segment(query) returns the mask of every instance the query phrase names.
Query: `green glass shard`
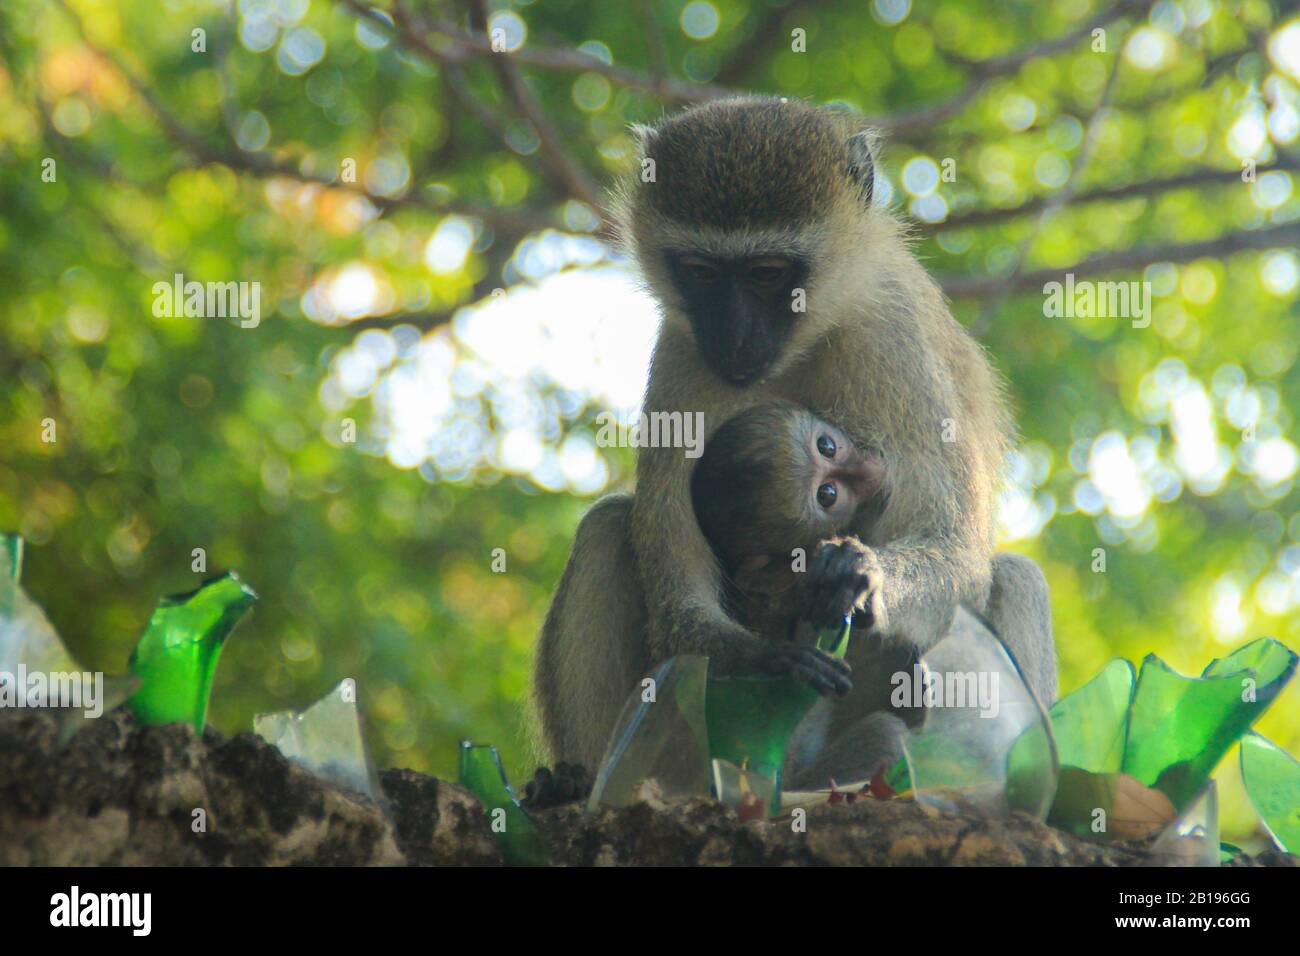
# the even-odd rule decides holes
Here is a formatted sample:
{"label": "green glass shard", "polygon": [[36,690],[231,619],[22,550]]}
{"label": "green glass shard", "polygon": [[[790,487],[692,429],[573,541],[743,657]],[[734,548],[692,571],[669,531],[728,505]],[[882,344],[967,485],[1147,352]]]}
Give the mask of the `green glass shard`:
{"label": "green glass shard", "polygon": [[901,794],[912,789],[912,785],[906,755],[897,761],[894,766],[887,771],[884,777],[885,783],[896,793]]}
{"label": "green glass shard", "polygon": [[279,750],[285,756],[319,776],[379,801],[382,793],[365,741],[363,719],[357,704],[355,681],[349,678],[342,681],[327,694],[303,711],[289,711],[255,715],[254,732]]}
{"label": "green glass shard", "polygon": [[922,689],[926,717],[923,726],[909,734],[904,743],[908,782],[900,779],[897,766],[889,775],[890,785],[910,783],[917,800],[945,809],[1001,816],[1015,809],[1043,819],[1052,803],[1059,769],[1054,741],[1047,717],[997,636],[967,609],[959,608],[947,635],[923,654]]}
{"label": "green glass shard", "polygon": [[1111,661],[1090,681],[1058,701],[1049,711],[1061,765],[1061,773],[1055,800],[1047,818],[1051,825],[1086,838],[1105,838],[1127,836],[1123,820],[1111,825],[1117,815],[1115,803],[1121,784],[1119,773],[1122,768],[1132,699],[1136,682],[1134,668],[1129,661],[1117,658]]}
{"label": "green glass shard", "polygon": [[1062,767],[1074,767],[1094,774],[1118,772],[1122,769],[1127,736],[1129,712],[1136,682],[1134,668],[1129,661],[1117,658],[1111,661],[1089,682],[1059,700],[1050,710],[1050,716]]}
{"label": "green glass shard", "polygon": [[1279,747],[1253,731],[1242,738],[1240,758],[1241,771],[1246,791],[1265,827],[1281,849],[1289,853],[1300,853],[1300,763]]}
{"label": "green glass shard", "polygon": [[[786,751],[795,728],[819,698],[817,692],[804,682],[789,678],[708,678],[705,700],[709,755],[711,759],[727,761],[771,780],[778,795],[781,790]],[[830,655],[842,658],[847,649],[852,619],[847,618],[840,630],[822,633],[817,646]],[[774,801],[773,813],[779,808],[779,801]]]}
{"label": "green glass shard", "polygon": [[[1118,810],[1114,803],[1122,788],[1120,772],[1165,795],[1177,813],[1187,814],[1204,790],[1212,772],[1224,754],[1269,706],[1296,671],[1297,655],[1273,639],[1254,640],[1206,667],[1198,679],[1176,673],[1155,655],[1148,655],[1134,683],[1130,663],[1113,660],[1095,679],[1060,701],[1051,711],[1064,770],[1055,806],[1048,819],[1052,824],[1084,836],[1092,835],[1090,824],[1095,810],[1105,810],[1108,817],[1136,809],[1140,814],[1151,798],[1130,789],[1123,790],[1128,798]],[[1123,821],[1109,835],[1124,832]]]}
{"label": "green glass shard", "polygon": [[512,865],[537,866],[549,864],[551,857],[549,846],[535,823],[520,804],[508,779],[496,748],[491,745],[475,745],[468,741],[462,741],[460,748],[459,773],[461,784],[474,793],[483,805],[490,827],[507,863]]}
{"label": "green glass shard", "polygon": [[212,580],[193,592],[162,598],[133,652],[129,664],[130,672],[141,680],[141,685],[129,703],[138,720],[147,725],[188,722],[202,733],[214,675],[221,649],[230,632],[258,597],[232,571]]}
{"label": "green glass shard", "polygon": [[0,533],[0,574],[11,577],[14,581],[18,581],[21,576],[24,540],[21,536],[15,533]]}
{"label": "green glass shard", "polygon": [[1175,672],[1153,654],[1144,659],[1130,713],[1128,739],[1122,769],[1144,783],[1163,791],[1181,812],[1201,790],[1223,755],[1262,714],[1294,673],[1298,655],[1272,639],[1262,639],[1243,646],[1228,657],[1211,663],[1200,678],[1190,678]]}
{"label": "green glass shard", "polygon": [[587,807],[593,812],[602,806],[628,806],[641,800],[644,785],[651,782],[657,795],[671,801],[710,794],[705,705],[708,659],[698,655],[681,655],[665,661],[649,676],[650,684],[637,687],[630,693],[600,765]]}

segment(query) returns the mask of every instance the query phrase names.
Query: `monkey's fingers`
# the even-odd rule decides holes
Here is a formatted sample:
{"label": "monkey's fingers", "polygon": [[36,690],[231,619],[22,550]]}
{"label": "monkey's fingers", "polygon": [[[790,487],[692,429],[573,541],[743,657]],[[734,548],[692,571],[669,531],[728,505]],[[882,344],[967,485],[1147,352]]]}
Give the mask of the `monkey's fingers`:
{"label": "monkey's fingers", "polygon": [[820,609],[829,598],[832,584],[830,568],[839,550],[837,544],[825,543],[817,554],[804,580],[799,607],[799,616],[821,626],[821,616]]}
{"label": "monkey's fingers", "polygon": [[835,658],[813,648],[803,648],[792,669],[792,675],[809,684],[823,696],[835,695],[843,696],[852,690],[851,669],[847,663],[841,659]]}
{"label": "monkey's fingers", "polygon": [[850,566],[847,570],[834,567],[809,589],[808,602],[804,616],[820,629],[835,627],[856,607],[856,602],[870,583],[869,579],[854,572]]}

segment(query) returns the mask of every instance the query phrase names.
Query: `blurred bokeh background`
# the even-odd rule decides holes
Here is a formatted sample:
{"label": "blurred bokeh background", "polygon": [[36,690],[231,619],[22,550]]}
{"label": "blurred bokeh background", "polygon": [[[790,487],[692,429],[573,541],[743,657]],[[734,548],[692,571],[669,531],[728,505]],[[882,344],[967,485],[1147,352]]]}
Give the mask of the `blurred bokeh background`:
{"label": "blurred bokeh background", "polygon": [[[602,186],[632,161],[628,125],[728,91],[757,90],[857,106],[886,131],[877,196],[916,225],[917,249],[1008,379],[1022,434],[999,511],[1003,545],[1037,557],[1051,580],[1064,690],[1078,686],[1111,657],[1157,654],[1185,673],[1262,634],[1300,648],[1300,518],[1294,419],[1300,403],[1300,194],[1300,4],[1281,0],[905,0],[381,1],[8,0],[0,13],[0,524],[29,540],[24,583],[87,666],[119,672],[159,595],[195,588],[192,549],[205,548],[209,572],[235,567],[262,599],[226,647],[210,719],[227,733],[249,728],[254,712],[304,706],[345,676],[356,677],[378,763],[451,774],[460,737],[497,743],[516,778],[532,771],[524,708],[532,645],[581,512],[598,493],[629,485],[632,452],[595,446],[596,415],[636,413],[657,315],[601,229]],[[1045,316],[1043,285],[1065,276],[1151,282],[1151,322]],[[153,285],[185,280],[261,283],[262,321],[155,316]],[[1300,687],[1291,687],[1258,728],[1294,754],[1300,751]],[[1226,767],[1225,836],[1242,838],[1253,824]]]}

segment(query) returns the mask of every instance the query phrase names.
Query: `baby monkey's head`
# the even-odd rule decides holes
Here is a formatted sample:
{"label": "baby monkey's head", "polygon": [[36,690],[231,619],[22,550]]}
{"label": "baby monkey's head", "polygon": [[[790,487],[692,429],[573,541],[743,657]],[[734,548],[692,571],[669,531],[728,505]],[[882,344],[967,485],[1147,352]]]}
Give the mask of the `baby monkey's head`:
{"label": "baby monkey's head", "polygon": [[730,576],[769,560],[789,568],[792,549],[802,547],[810,557],[818,542],[861,525],[871,511],[879,512],[887,495],[885,466],[881,454],[873,449],[859,449],[842,431],[799,406],[785,402],[762,403],[729,419],[711,436],[693,472],[691,484],[694,509],[701,529]]}

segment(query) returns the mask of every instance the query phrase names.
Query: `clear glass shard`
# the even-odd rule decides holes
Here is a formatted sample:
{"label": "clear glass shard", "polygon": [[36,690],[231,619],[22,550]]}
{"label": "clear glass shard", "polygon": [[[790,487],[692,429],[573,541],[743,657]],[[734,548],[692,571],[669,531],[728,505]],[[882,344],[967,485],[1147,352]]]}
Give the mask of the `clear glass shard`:
{"label": "clear glass shard", "polygon": [[191,593],[165,597],[159,603],[131,656],[128,669],[141,681],[140,689],[130,698],[130,704],[138,720],[147,725],[189,722],[201,733],[204,726],[212,683],[222,646],[234,627],[258,598],[232,571],[212,580]]}
{"label": "clear glass shard", "polygon": [[1150,857],[1149,866],[1183,866],[1216,867],[1221,863],[1216,784],[1212,779],[1190,802],[1185,811],[1161,833],[1149,849]]}
{"label": "clear glass shard", "polygon": [[[18,582],[23,540],[16,535],[6,535],[0,545],[0,668],[6,687],[3,693],[14,696],[10,706],[32,706],[47,700],[51,675],[80,673],[78,666],[43,611],[23,590]],[[34,675],[40,675],[38,684]]]}
{"label": "clear glass shard", "polygon": [[[964,608],[959,608],[947,636],[927,651],[914,674],[910,694],[924,701],[925,722],[907,736],[904,745],[909,780],[917,800],[949,810],[1000,816],[1017,809],[1044,820],[1053,799],[1059,770],[1055,745],[1047,716],[1019,673],[1019,669],[989,627]],[[905,783],[895,771],[889,778]]]}
{"label": "clear glass shard", "polygon": [[596,775],[587,809],[594,811],[603,805],[628,806],[642,799],[644,784],[652,783],[654,792],[671,801],[710,794],[710,776],[705,715],[705,693],[708,659],[698,655],[683,655],[666,660],[650,676],[651,685],[636,688],[629,696]]}
{"label": "clear glass shard", "polygon": [[459,765],[461,784],[475,794],[484,808],[490,827],[507,863],[522,866],[542,866],[550,862],[551,852],[547,841],[525,809],[520,804],[514,789],[510,784],[496,748],[491,745],[477,745],[462,740]]}
{"label": "clear glass shard", "polygon": [[[706,686],[705,704],[709,757],[715,760],[724,760],[771,780],[778,795],[782,790],[783,770],[790,739],[799,723],[819,699],[819,695],[806,683],[790,678],[710,678]],[[851,617],[838,630],[825,632],[818,638],[818,648],[840,659],[845,655],[851,634]],[[779,800],[770,803],[774,813],[779,809]]]}
{"label": "clear glass shard", "polygon": [[1247,794],[1267,830],[1282,850],[1293,854],[1300,853],[1300,763],[1284,750],[1253,731],[1242,738],[1240,758],[1241,772]]}
{"label": "clear glass shard", "polygon": [[279,750],[287,758],[325,779],[379,801],[382,793],[365,741],[363,719],[357,704],[355,681],[349,678],[342,681],[323,697],[303,711],[288,711],[257,715],[254,719],[254,732]]}
{"label": "clear glass shard", "polygon": [[726,759],[713,759],[712,764],[713,787],[718,799],[734,809],[742,820],[766,820],[779,809],[779,788],[774,780],[770,777],[737,765]]}
{"label": "clear glass shard", "polygon": [[75,708],[61,708],[58,712],[59,721],[58,742],[60,747],[65,745],[91,720],[108,713],[125,703],[136,691],[140,685],[139,679],[130,675],[105,676],[98,674],[94,692],[96,705],[92,711]]}

